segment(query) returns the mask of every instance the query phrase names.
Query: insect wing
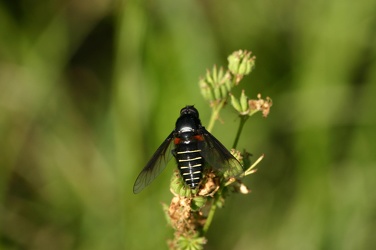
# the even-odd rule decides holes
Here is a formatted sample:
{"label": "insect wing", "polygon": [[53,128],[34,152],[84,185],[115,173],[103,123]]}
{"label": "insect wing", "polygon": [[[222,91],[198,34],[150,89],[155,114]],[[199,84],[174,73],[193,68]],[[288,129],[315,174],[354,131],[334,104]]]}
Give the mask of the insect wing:
{"label": "insect wing", "polygon": [[225,178],[237,177],[244,172],[243,168],[240,162],[227,150],[223,144],[219,141],[209,132],[204,128],[202,128],[202,133],[204,140],[198,144],[201,150],[201,154],[210,166],[224,174]]}
{"label": "insect wing", "polygon": [[173,131],[165,140],[156,151],[152,157],[144,168],[138,176],[134,184],[133,188],[133,192],[136,194],[140,192],[154,180],[165,168],[172,156],[173,136]]}

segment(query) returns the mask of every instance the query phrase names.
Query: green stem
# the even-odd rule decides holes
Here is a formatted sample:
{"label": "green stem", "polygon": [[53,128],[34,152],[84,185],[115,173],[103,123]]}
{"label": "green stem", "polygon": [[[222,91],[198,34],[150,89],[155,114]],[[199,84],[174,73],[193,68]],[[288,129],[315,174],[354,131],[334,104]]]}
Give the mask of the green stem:
{"label": "green stem", "polygon": [[[207,128],[208,131],[211,132],[218,117],[220,111],[224,105],[227,99],[227,98],[222,100],[219,104],[214,106],[213,109],[209,124]],[[217,200],[219,196],[215,196],[215,197],[211,206],[207,219],[203,228],[203,234],[204,236],[207,232],[210,226],[216,210],[217,208]],[[234,145],[236,146],[242,129],[247,118],[242,117],[241,122],[235,141]],[[235,85],[236,81],[236,77],[233,77],[233,86]]]}
{"label": "green stem", "polygon": [[[227,98],[223,99],[218,103],[219,104],[213,106],[213,109],[209,123],[208,127],[207,125],[207,129],[210,133],[212,129],[213,129],[215,121],[217,120],[218,116],[218,115],[220,111],[223,107],[227,100]],[[235,86],[236,84],[236,76],[232,77],[232,86]]]}
{"label": "green stem", "polygon": [[226,99],[224,99],[217,104],[218,105],[213,106],[213,108],[211,116],[207,129],[210,133],[212,129],[213,129],[215,122],[217,119],[220,111],[224,105],[226,101]]}
{"label": "green stem", "polygon": [[[203,234],[206,234],[209,228],[215,213],[217,207],[216,205],[217,201],[217,197],[221,197],[219,196],[215,196],[213,203],[211,207],[205,224],[203,228]],[[240,135],[244,126],[244,125],[249,117],[250,116],[241,116],[241,118],[239,126],[235,140],[233,146],[234,150],[236,148],[240,137]],[[214,112],[213,113],[214,115]]]}
{"label": "green stem", "polygon": [[203,234],[204,236],[207,232],[210,226],[216,210],[217,206],[216,207],[217,198],[214,198],[213,203],[210,209],[209,213],[207,217],[207,219],[203,228]]}
{"label": "green stem", "polygon": [[245,123],[249,117],[250,116],[240,116],[241,120],[240,121],[239,127],[236,135],[234,143],[232,147],[234,149],[236,149],[240,136],[241,133]]}
{"label": "green stem", "polygon": [[[210,120],[207,129],[210,133],[213,128],[215,123],[215,122],[218,118],[219,113],[220,111],[223,107],[226,101],[226,99],[222,99],[217,105],[216,104],[213,108]],[[218,198],[214,198],[213,202],[210,209],[206,222],[203,228],[203,234],[204,236],[207,232],[209,228],[215,213],[217,206],[216,207],[217,199]]]}

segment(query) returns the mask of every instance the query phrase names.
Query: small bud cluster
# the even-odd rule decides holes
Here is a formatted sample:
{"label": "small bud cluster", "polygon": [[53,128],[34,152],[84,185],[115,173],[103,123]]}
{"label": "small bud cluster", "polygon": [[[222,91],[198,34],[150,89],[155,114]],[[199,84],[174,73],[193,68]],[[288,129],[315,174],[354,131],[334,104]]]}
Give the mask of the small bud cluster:
{"label": "small bud cluster", "polygon": [[232,89],[237,85],[244,76],[249,74],[255,66],[255,58],[250,51],[243,50],[239,50],[232,53],[228,58],[228,69],[226,72],[222,67],[218,70],[217,65],[213,67],[212,71],[207,70],[205,78],[200,79],[199,83],[201,92],[204,98],[209,101],[212,107],[216,107],[220,103],[225,104],[230,94],[232,106],[238,111],[241,116],[251,116],[260,110],[265,118],[269,114],[272,104],[272,100],[267,96],[265,100],[261,99],[261,95],[258,93],[258,100],[248,99],[243,90],[239,99],[235,98],[231,93]]}
{"label": "small bud cluster", "polygon": [[239,50],[231,54],[228,58],[228,69],[226,72],[221,66],[219,69],[215,65],[212,70],[213,71],[207,70],[205,78],[200,79],[199,84],[201,92],[204,98],[210,102],[212,106],[222,101],[226,101],[234,86],[236,86],[243,77],[245,75],[249,74],[253,68],[255,64],[255,56],[251,56],[251,52]]}
{"label": "small bud cluster", "polygon": [[183,180],[179,177],[177,172],[173,175],[170,186],[170,190],[174,195],[170,204],[170,206],[164,205],[166,217],[169,223],[175,231],[174,239],[169,241],[169,245],[170,249],[191,249],[198,250],[203,249],[203,246],[206,242],[206,238],[200,236],[200,235],[207,220],[208,215],[203,208],[208,205],[208,200],[214,196],[220,187],[219,178],[211,170],[207,173],[205,173],[205,179],[197,190],[193,190],[185,184]]}
{"label": "small bud cluster", "polygon": [[231,103],[234,108],[238,111],[240,115],[245,116],[251,116],[256,113],[256,112],[261,111],[264,117],[267,117],[270,111],[270,109],[272,105],[272,100],[268,97],[267,96],[265,100],[261,98],[261,94],[257,94],[257,100],[252,99],[248,99],[248,98],[245,94],[244,90],[243,90],[239,99],[236,99],[233,95],[229,95],[231,96]]}
{"label": "small bud cluster", "polygon": [[174,196],[169,207],[166,205],[164,205],[164,209],[167,216],[168,221],[175,231],[174,238],[173,240],[169,240],[168,244],[170,249],[188,249],[201,250],[206,242],[206,238],[199,235],[197,228],[202,227],[205,222],[205,218],[199,213],[193,213],[191,207],[194,200],[191,198],[180,196]]}
{"label": "small bud cluster", "polygon": [[226,99],[233,86],[231,79],[231,76],[229,72],[224,72],[224,69],[222,67],[218,70],[215,65],[211,71],[207,70],[206,77],[200,80],[199,84],[200,86],[201,92],[204,98],[212,103],[219,102],[224,99]]}
{"label": "small bud cluster", "polygon": [[255,56],[251,56],[251,51],[246,51],[240,50],[232,53],[228,58],[228,63],[229,61],[228,67],[231,73],[236,76],[236,83],[237,83],[241,80],[244,75],[248,75],[254,67],[255,65],[255,61],[256,57]]}

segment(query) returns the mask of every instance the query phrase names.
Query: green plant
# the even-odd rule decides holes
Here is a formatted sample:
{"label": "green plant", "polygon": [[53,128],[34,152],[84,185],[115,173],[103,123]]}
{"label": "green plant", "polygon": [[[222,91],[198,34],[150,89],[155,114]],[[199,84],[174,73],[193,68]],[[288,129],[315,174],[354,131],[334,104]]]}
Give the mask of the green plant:
{"label": "green plant", "polygon": [[245,123],[249,117],[260,111],[265,118],[269,113],[272,102],[270,98],[262,99],[260,94],[257,95],[257,99],[252,100],[247,97],[244,90],[243,90],[239,99],[230,93],[240,82],[244,76],[249,74],[252,70],[255,64],[255,56],[251,56],[251,52],[239,50],[231,54],[228,58],[228,70],[214,66],[211,71],[207,70],[206,76],[198,82],[203,96],[210,104],[212,110],[209,124],[206,130],[211,131],[215,123],[218,119],[220,112],[228,102],[228,98],[230,95],[232,107],[239,113],[240,118],[240,122],[231,152],[235,157],[243,165],[244,172],[241,176],[235,177],[226,176],[225,172],[223,176],[219,176],[209,169],[204,173],[203,182],[197,190],[192,190],[186,186],[177,172],[172,177],[170,189],[174,196],[172,199],[170,206],[163,205],[166,216],[169,223],[175,231],[174,235],[174,239],[168,242],[170,249],[179,249],[196,250],[203,249],[203,245],[207,242],[205,236],[210,226],[217,207],[222,207],[227,196],[231,193],[249,194],[249,189],[241,182],[241,178],[256,172],[255,166],[262,160],[263,154],[252,165],[249,158],[250,154],[245,151],[241,152],[236,149],[243,128]]}

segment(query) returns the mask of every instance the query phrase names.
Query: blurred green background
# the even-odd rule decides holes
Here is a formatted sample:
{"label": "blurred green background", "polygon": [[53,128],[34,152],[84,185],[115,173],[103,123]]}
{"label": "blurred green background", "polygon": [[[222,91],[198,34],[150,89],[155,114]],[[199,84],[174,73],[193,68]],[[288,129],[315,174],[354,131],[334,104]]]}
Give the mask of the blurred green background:
{"label": "blurred green background", "polygon": [[[172,231],[167,225],[160,202],[170,203],[169,180],[174,167],[173,163],[151,186],[138,195],[131,193],[135,178],[154,151],[171,131],[181,108],[190,103],[199,109],[203,125],[208,123],[210,110],[199,94],[198,79],[214,64],[226,66],[226,56],[238,49],[249,49],[257,56],[255,69],[237,89],[237,95],[243,87],[250,98],[255,98],[258,92],[273,99],[271,114],[266,120],[259,114],[249,119],[238,146],[253,153],[254,159],[265,152],[265,158],[258,167],[258,172],[245,180],[253,192],[249,195],[235,195],[228,199],[225,208],[219,210],[209,231],[207,249],[374,249],[376,245],[376,56],[376,0],[351,1],[341,0],[319,1],[222,1],[175,1],[47,0],[43,1],[9,0],[0,2],[0,249],[167,249],[166,239],[172,238]],[[220,115],[224,122],[216,124],[213,134],[227,146],[231,146],[238,124],[235,111],[229,105]]]}

